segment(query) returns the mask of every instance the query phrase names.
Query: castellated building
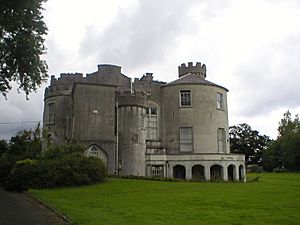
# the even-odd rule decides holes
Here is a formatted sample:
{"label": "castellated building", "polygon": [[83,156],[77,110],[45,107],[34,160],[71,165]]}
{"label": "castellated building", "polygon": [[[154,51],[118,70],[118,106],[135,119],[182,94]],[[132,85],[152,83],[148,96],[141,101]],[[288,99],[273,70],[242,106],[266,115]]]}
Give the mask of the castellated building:
{"label": "castellated building", "polygon": [[153,80],[153,73],[147,73],[140,78],[133,81],[121,72],[121,67],[114,65],[100,64],[96,72],[84,76],[80,73],[68,74],[61,74],[59,79],[52,76],[50,86],[46,88],[44,102],[44,127],[50,132],[54,145],[61,145],[73,141],[85,146],[87,155],[101,158],[107,167],[109,174],[145,176],[150,177],[166,177],[182,179],[207,180],[236,180],[245,181],[245,160],[244,155],[230,153],[228,129],[227,89],[223,87],[206,80],[206,65],[197,62],[194,66],[191,62],[187,64],[181,64],[178,68],[179,78],[169,83]]}

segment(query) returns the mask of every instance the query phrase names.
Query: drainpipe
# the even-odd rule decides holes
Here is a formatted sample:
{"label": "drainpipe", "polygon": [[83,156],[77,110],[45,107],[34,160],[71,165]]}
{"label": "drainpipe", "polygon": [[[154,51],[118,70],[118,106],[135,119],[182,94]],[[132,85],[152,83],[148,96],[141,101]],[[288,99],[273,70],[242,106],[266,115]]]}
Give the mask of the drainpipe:
{"label": "drainpipe", "polygon": [[118,175],[119,173],[119,159],[118,161],[119,155],[119,137],[118,132],[119,128],[118,123],[119,119],[118,121],[118,100],[116,95],[116,151],[115,160],[116,158],[115,167],[115,174]]}

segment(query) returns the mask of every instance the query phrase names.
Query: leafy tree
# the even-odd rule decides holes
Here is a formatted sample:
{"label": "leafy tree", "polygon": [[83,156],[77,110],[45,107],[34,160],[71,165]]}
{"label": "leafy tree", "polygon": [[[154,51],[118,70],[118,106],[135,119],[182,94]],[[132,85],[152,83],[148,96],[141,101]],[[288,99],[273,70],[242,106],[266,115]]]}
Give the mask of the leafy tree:
{"label": "leafy tree", "polygon": [[268,136],[264,135],[259,135],[259,132],[255,130],[252,130],[251,126],[245,123],[235,126],[231,126],[229,129],[230,144],[231,152],[236,153],[245,154],[245,159],[247,164],[260,164],[261,162],[262,153],[266,148],[268,144],[271,140]]}
{"label": "leafy tree", "polygon": [[275,140],[263,154],[263,165],[265,170],[271,171],[277,168],[284,169],[300,171],[300,124],[298,115],[295,115],[294,120],[291,114],[288,110],[283,116],[279,123],[278,132],[279,132],[277,140]]}
{"label": "leafy tree", "polygon": [[281,145],[281,141],[280,140],[276,140],[276,141],[271,142],[267,148],[267,149],[264,150],[262,156],[262,164],[265,171],[271,172],[276,168],[283,168],[282,153]]}
{"label": "leafy tree", "polygon": [[0,158],[1,156],[1,155],[5,153],[6,152],[8,148],[8,144],[6,140],[0,140]]}
{"label": "leafy tree", "polygon": [[299,131],[300,131],[300,124],[299,117],[297,114],[293,120],[291,114],[288,109],[288,111],[284,113],[283,117],[279,123],[278,131],[279,133],[279,138],[285,137],[295,133]]}
{"label": "leafy tree", "polygon": [[36,130],[25,130],[20,132],[16,135],[12,137],[11,138],[8,144],[8,146],[5,153],[5,157],[10,161],[14,162],[18,160],[22,160],[27,158],[34,159],[38,158],[41,154],[42,148],[42,143],[43,139],[42,138],[40,125],[39,123],[35,129]]}
{"label": "leafy tree", "polygon": [[5,96],[11,88],[11,82],[17,82],[19,86],[18,89],[23,90],[27,95],[31,92],[36,90],[48,76],[47,73],[47,65],[45,61],[41,59],[41,55],[45,54],[44,37],[47,33],[47,28],[43,20],[43,16],[41,12],[43,9],[41,4],[47,0],[1,0],[0,9],[0,92]]}

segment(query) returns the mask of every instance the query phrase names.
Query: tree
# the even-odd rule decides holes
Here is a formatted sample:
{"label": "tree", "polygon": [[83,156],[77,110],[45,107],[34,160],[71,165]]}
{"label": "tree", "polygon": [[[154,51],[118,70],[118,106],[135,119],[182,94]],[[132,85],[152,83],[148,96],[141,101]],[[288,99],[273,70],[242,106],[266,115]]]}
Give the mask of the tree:
{"label": "tree", "polygon": [[280,120],[278,130],[279,134],[279,138],[285,137],[295,133],[298,131],[300,131],[300,124],[299,117],[297,114],[293,120],[291,114],[288,109],[288,111],[284,113],[284,117]]}
{"label": "tree", "polygon": [[8,149],[8,144],[6,140],[0,140],[0,157],[1,159],[1,155],[5,153]]}
{"label": "tree", "polygon": [[259,132],[255,130],[252,130],[251,126],[245,123],[236,126],[232,126],[229,128],[229,132],[230,144],[231,152],[236,153],[245,154],[245,159],[247,164],[259,164],[261,163],[262,153],[266,148],[268,144],[271,140],[268,136],[264,135],[259,135]]}
{"label": "tree", "polygon": [[300,171],[300,124],[298,115],[295,115],[294,120],[291,114],[288,110],[283,116],[279,123],[278,132],[279,132],[277,140],[275,140],[263,154],[263,165],[265,170],[270,171],[274,170],[276,168],[285,169],[293,171]]}
{"label": "tree", "polygon": [[45,54],[44,37],[47,33],[47,27],[43,21],[43,17],[41,12],[43,9],[41,4],[47,0],[1,0],[0,9],[0,92],[5,96],[11,88],[11,82],[17,82],[18,86],[18,90],[23,90],[27,95],[31,92],[36,90],[48,76],[47,73],[47,65],[45,61],[41,59],[41,55]]}

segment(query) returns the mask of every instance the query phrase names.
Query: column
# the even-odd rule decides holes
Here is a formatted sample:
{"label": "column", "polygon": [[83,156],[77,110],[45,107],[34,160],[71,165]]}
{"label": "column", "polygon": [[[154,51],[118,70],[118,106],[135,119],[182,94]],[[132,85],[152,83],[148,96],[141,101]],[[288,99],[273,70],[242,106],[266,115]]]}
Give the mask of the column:
{"label": "column", "polygon": [[205,166],[205,172],[204,170],[205,179],[206,181],[210,181],[210,166]]}
{"label": "column", "polygon": [[228,181],[228,170],[226,166],[222,166],[223,170],[222,168],[223,172],[223,181]]}

